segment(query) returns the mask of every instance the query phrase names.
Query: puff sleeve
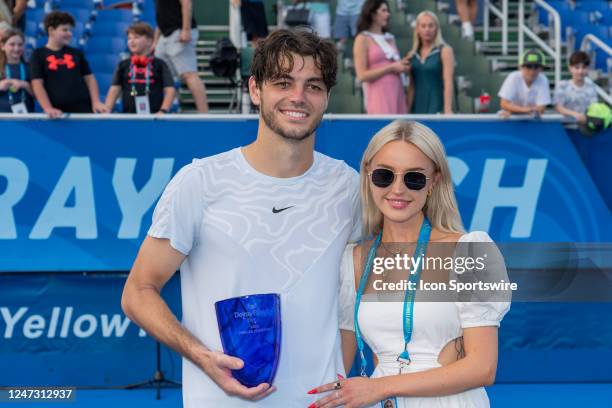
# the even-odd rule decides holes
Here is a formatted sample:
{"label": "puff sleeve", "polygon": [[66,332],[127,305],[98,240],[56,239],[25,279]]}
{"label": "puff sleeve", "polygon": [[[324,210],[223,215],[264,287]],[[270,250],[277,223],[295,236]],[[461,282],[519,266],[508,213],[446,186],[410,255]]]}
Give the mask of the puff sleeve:
{"label": "puff sleeve", "polygon": [[[502,255],[498,248],[486,232],[478,231],[463,235],[458,244],[455,255],[456,257],[467,256],[473,259],[481,258],[483,267],[479,268],[475,267],[459,271],[455,266],[455,275],[459,282],[476,284],[481,283],[509,282],[505,263]],[[474,289],[460,294],[456,303],[462,328],[493,326],[499,327],[501,321],[510,308],[511,289],[491,290]]]}

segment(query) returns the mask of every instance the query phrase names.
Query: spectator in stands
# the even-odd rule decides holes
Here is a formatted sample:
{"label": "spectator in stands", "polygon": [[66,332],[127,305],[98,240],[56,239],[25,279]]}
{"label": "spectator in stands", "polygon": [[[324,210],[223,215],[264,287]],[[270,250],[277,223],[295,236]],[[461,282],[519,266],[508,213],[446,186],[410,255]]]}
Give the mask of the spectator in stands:
{"label": "spectator in stands", "polygon": [[590,61],[588,54],[582,51],[576,51],[571,56],[569,60],[569,70],[572,76],[572,80],[563,80],[558,83],[554,95],[554,101],[556,110],[560,113],[567,116],[575,118],[578,123],[585,124],[587,119],[585,113],[590,104],[598,101],[596,86],[588,76]]}
{"label": "spectator in stands", "polygon": [[387,31],[390,13],[387,1],[383,0],[365,0],[359,19],[357,28],[359,33],[355,40],[353,51],[357,78],[363,82],[366,111],[369,114],[407,114],[406,95],[407,80],[406,75],[410,70],[410,64],[407,57],[401,60],[393,35]]}
{"label": "spectator in stands", "polygon": [[342,49],[346,41],[355,37],[357,33],[357,23],[364,0],[338,0],[333,30],[334,32],[334,37],[338,42],[338,48]]}
{"label": "spectator in stands", "polygon": [[0,39],[0,112],[4,112],[25,113],[34,111],[34,103],[31,94],[32,92],[29,80],[29,73],[26,65],[23,59],[24,45],[24,36],[22,32],[16,29],[11,29],[4,32]]}
{"label": "spectator in stands", "polygon": [[444,42],[437,17],[432,11],[423,11],[417,15],[413,38],[413,45],[409,54],[411,66],[412,85],[408,90],[408,111],[416,114],[452,113],[453,87],[455,62],[453,49]]}
{"label": "spectator in stands", "polygon": [[131,57],[124,60],[119,63],[113,75],[112,84],[106,98],[106,108],[110,112],[119,96],[122,96],[123,113],[129,113],[150,114],[151,112],[161,114],[169,112],[175,96],[174,84],[171,72],[163,60],[148,55],[152,45],[154,36],[154,30],[148,23],[140,22],[132,25],[127,29],[128,47],[131,53]]}
{"label": "spectator in stands", "polygon": [[546,107],[551,103],[550,94],[549,82],[546,76],[542,73],[542,69],[545,64],[545,59],[543,54],[538,50],[529,50],[524,52],[520,59],[520,70],[510,73],[504,81],[498,95],[501,99],[501,110],[500,115],[505,118],[513,114],[532,114],[536,116],[543,114]]}
{"label": "spectator in stands", "polygon": [[462,24],[461,27],[462,38],[472,40],[474,37],[474,25],[476,21],[478,12],[478,0],[456,0],[456,9]]}
{"label": "spectator in stands", "polygon": [[28,0],[5,0],[10,8],[12,13],[12,25],[17,28],[19,28],[23,33],[25,30],[25,13],[27,6]]}
{"label": "spectator in stands", "polygon": [[251,41],[254,48],[257,46],[258,41],[264,39],[268,34],[268,28],[263,0],[230,0],[233,6],[240,9],[241,21],[243,28],[246,33],[248,41]]}
{"label": "spectator in stands", "polygon": [[191,92],[197,109],[201,113],[208,112],[208,105],[205,85],[200,78],[198,72],[196,50],[198,35],[197,25],[192,12],[192,0],[156,0],[156,17],[157,27],[154,40],[155,56],[164,60],[168,65],[175,77],[179,77],[184,82]]}
{"label": "spectator in stands", "polygon": [[11,10],[9,6],[5,1],[6,0],[0,0],[0,23],[5,23],[9,25],[10,26],[12,26],[12,14]]}
{"label": "spectator in stands", "polygon": [[68,13],[60,11],[48,13],[44,20],[44,28],[48,35],[48,41],[45,46],[35,49],[30,58],[30,71],[33,92],[43,110],[52,118],[60,117],[64,112],[73,113],[107,113],[106,106],[99,100],[99,91],[97,82],[84,55],[80,50],[68,46],[72,38],[72,29],[75,23],[74,18]]}
{"label": "spectator in stands", "polygon": [[294,0],[294,3],[305,2],[307,7],[310,11],[310,25],[318,36],[326,39],[331,38],[331,19],[329,3],[324,1],[316,1]]}

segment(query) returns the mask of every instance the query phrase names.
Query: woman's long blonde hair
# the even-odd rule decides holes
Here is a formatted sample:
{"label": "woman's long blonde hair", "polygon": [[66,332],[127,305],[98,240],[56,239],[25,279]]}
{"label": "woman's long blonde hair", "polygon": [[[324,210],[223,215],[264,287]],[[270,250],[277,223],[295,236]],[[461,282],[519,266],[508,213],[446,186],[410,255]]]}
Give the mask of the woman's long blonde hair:
{"label": "woman's long blonde hair", "polygon": [[423,211],[431,223],[432,227],[445,232],[454,233],[463,233],[464,231],[455,196],[445,150],[438,136],[428,127],[418,122],[403,120],[395,120],[377,132],[371,140],[363,155],[360,168],[360,185],[362,205],[362,216],[364,240],[372,237],[379,233],[383,225],[383,215],[375,204],[371,193],[369,175],[371,161],[381,148],[390,142],[401,141],[411,143],[421,150],[434,164],[435,172],[439,173],[439,178],[427,199]]}
{"label": "woman's long blonde hair", "polygon": [[410,52],[411,55],[417,53],[421,46],[421,40],[418,34],[417,29],[419,21],[422,17],[427,16],[431,17],[435,21],[436,27],[436,35],[434,41],[434,46],[439,47],[445,43],[441,32],[439,20],[435,13],[426,10],[419,13],[416,18],[416,23],[413,35],[413,43],[412,48]]}

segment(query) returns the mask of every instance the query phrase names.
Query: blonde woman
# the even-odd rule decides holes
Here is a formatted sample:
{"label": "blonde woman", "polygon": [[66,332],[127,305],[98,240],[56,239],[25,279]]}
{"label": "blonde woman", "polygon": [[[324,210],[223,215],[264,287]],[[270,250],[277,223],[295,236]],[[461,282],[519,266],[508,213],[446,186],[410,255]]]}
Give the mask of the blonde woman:
{"label": "blonde woman", "polygon": [[437,16],[429,11],[423,11],[417,15],[413,38],[413,46],[409,54],[411,69],[412,85],[408,89],[408,109],[410,113],[419,114],[452,113],[453,87],[454,68],[455,64],[453,49],[444,42]]}
{"label": "blonde woman", "polygon": [[[460,244],[470,246],[477,242],[484,242],[495,261],[487,264],[486,272],[507,281],[506,270],[498,250],[485,232],[464,233],[458,210],[444,148],[432,130],[420,123],[398,120],[386,126],[373,137],[364,154],[361,164],[361,193],[365,240],[359,245],[349,245],[345,251],[341,267],[340,321],[345,368],[349,371],[358,348],[362,366],[362,376],[340,380],[314,389],[310,392],[322,396],[309,407],[384,407],[390,399],[395,407],[489,407],[489,401],[483,386],[493,384],[496,372],[498,345],[498,327],[510,304],[508,296],[495,302],[419,301],[423,291],[403,291],[391,293],[393,301],[371,301],[386,294],[371,293],[372,279],[383,277],[386,272],[372,272],[373,257],[389,257],[393,254],[431,257],[436,248],[458,250]],[[374,352],[375,368],[371,377],[364,376],[367,364],[361,353],[366,342]],[[417,282],[432,282],[436,268],[425,268],[416,272]],[[393,243],[417,243],[407,246],[414,250],[392,251]]]}

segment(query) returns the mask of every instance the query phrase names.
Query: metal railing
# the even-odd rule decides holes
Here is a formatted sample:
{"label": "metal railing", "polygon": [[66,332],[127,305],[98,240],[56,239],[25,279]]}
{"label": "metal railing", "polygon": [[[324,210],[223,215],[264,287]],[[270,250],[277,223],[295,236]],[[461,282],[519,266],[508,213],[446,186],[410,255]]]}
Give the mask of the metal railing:
{"label": "metal railing", "polygon": [[538,5],[549,13],[549,22],[552,15],[553,25],[553,37],[552,46],[543,40],[529,27],[525,23],[525,0],[519,0],[519,7],[518,12],[519,16],[518,31],[518,35],[519,55],[522,55],[524,51],[524,38],[526,34],[532,40],[548,54],[553,58],[554,64],[554,71],[555,83],[559,82],[561,78],[561,68],[562,70],[561,59],[562,52],[561,43],[561,21],[559,13],[552,7],[543,0],[534,0],[534,3]]}
{"label": "metal railing", "polygon": [[501,10],[489,0],[484,0],[483,21],[484,30],[483,33],[483,37],[484,41],[489,41],[490,19],[490,12],[501,20],[502,26],[502,54],[507,56],[508,52],[508,0],[502,0],[502,6]]}
{"label": "metal railing", "polygon": [[[583,51],[590,51],[591,47],[591,44],[593,44],[606,52],[608,55],[607,63],[608,71],[609,73],[611,68],[610,59],[612,59],[612,47],[609,46],[599,38],[592,34],[588,34],[583,38],[580,49]],[[598,94],[604,101],[610,105],[612,105],[612,96],[598,85],[596,85],[596,89]]]}

